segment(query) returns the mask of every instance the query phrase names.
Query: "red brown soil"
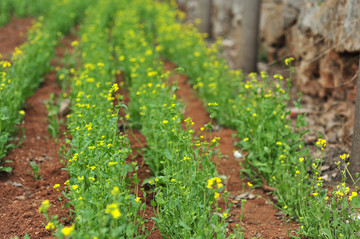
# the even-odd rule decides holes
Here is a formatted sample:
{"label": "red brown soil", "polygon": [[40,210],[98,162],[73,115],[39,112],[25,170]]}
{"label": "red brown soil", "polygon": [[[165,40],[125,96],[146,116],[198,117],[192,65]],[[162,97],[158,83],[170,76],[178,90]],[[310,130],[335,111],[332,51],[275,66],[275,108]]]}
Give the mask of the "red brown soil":
{"label": "red brown soil", "polygon": [[[219,146],[220,152],[224,157],[220,158],[217,167],[217,169],[220,175],[226,175],[227,180],[225,188],[230,192],[230,197],[239,195],[245,192],[253,193],[256,197],[252,200],[247,200],[242,211],[241,206],[241,202],[236,200],[230,200],[234,204],[230,211],[228,219],[229,223],[229,227],[232,231],[238,223],[243,229],[245,238],[290,238],[290,235],[295,235],[290,231],[298,229],[298,224],[294,222],[287,223],[280,219],[279,214],[279,210],[274,207],[270,196],[260,189],[252,190],[247,185],[247,181],[240,177],[240,162],[232,155],[236,149],[234,146],[236,139],[231,136],[237,132],[230,129],[220,129],[212,134],[215,137],[220,137]],[[198,98],[184,75],[175,75],[175,72],[171,77],[170,81],[176,81],[179,88],[177,91],[178,98],[182,100],[185,106],[185,110],[184,114],[185,118],[190,117],[194,122],[194,127],[195,131],[199,132],[201,128],[211,120],[204,107],[204,103]],[[173,70],[176,66],[166,61],[164,65],[166,71]],[[244,215],[241,220],[242,212]]]}
{"label": "red brown soil", "polygon": [[15,48],[16,47],[21,45],[26,39],[26,35],[27,31],[31,26],[33,22],[33,18],[22,18],[20,19],[14,18],[7,24],[2,27],[0,27],[0,54],[1,54],[6,57],[8,55],[12,53]]}
{"label": "red brown soil", "polygon": [[[57,183],[61,185],[60,192],[63,188],[63,184],[68,178],[67,172],[63,170],[64,166],[61,162],[58,152],[60,146],[64,141],[64,137],[60,137],[58,143],[54,140],[48,132],[47,111],[44,102],[48,100],[50,93],[58,94],[62,91],[56,83],[56,76],[53,70],[46,77],[40,88],[35,92],[33,96],[27,99],[25,105],[25,110],[24,123],[21,127],[25,129],[25,138],[21,146],[10,152],[3,160],[12,160],[5,166],[10,166],[13,170],[11,174],[0,173],[0,238],[8,238],[16,236],[23,238],[26,233],[32,238],[52,238],[51,233],[44,228],[43,223],[46,223],[45,218],[38,210],[43,200],[49,200],[51,204],[49,211],[49,215],[57,215],[62,218],[61,222],[65,223],[69,218],[67,210],[63,209],[61,203],[58,198],[61,194],[52,188]],[[6,28],[12,27],[14,28],[0,31],[0,39],[7,37],[13,41],[13,45],[6,41],[0,41],[0,54],[8,54],[17,44],[23,43],[23,39],[19,34],[19,29],[26,29],[30,20],[15,19],[6,26]],[[40,165],[40,179],[36,181],[32,175],[32,170],[29,162],[34,162]],[[63,56],[64,52],[63,48],[57,47],[57,60]],[[68,42],[73,38],[69,36],[63,42]],[[63,125],[62,132],[65,129]]]}

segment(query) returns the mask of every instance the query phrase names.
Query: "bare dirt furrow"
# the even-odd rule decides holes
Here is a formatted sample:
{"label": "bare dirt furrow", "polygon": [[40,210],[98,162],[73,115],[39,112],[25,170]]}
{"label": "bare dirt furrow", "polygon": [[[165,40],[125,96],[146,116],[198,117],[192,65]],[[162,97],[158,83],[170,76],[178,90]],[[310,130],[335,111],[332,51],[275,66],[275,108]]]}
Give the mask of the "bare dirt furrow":
{"label": "bare dirt furrow", "polygon": [[31,26],[34,20],[31,18],[22,18],[20,19],[14,18],[7,24],[2,27],[0,27],[0,54],[4,56],[5,57],[10,58],[9,55],[14,51],[15,47],[20,46],[26,39],[26,35],[27,31]]}

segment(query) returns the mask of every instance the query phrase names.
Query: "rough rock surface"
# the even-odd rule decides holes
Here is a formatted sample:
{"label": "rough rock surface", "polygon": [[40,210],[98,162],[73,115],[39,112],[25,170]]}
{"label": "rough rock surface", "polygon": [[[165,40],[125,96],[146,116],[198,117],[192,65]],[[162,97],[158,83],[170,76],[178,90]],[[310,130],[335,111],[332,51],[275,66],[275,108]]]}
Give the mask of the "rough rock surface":
{"label": "rough rock surface", "polygon": [[[304,93],[325,98],[332,97],[343,100],[355,101],[355,85],[360,49],[360,0],[263,0],[262,5],[260,26],[261,54],[270,62],[280,62],[284,57],[293,56],[296,60],[296,83],[300,90]],[[212,0],[212,36],[225,38],[224,46],[229,52],[227,56],[231,67],[237,67],[236,55],[241,51],[238,47],[241,34],[243,5],[241,0]],[[192,20],[198,17],[199,0],[178,0],[183,9],[188,13],[188,19]]]}

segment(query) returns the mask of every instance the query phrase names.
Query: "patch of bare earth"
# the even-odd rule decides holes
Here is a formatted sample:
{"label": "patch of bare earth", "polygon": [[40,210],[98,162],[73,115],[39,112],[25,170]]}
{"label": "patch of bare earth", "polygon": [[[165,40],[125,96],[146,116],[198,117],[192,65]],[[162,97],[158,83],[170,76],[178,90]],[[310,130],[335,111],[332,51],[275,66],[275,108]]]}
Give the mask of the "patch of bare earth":
{"label": "patch of bare earth", "polygon": [[15,48],[16,47],[21,45],[26,40],[26,36],[27,30],[31,27],[34,20],[31,18],[25,18],[17,19],[19,18],[14,18],[7,24],[2,27],[0,27],[0,54],[1,54],[5,57],[6,57],[12,53]]}

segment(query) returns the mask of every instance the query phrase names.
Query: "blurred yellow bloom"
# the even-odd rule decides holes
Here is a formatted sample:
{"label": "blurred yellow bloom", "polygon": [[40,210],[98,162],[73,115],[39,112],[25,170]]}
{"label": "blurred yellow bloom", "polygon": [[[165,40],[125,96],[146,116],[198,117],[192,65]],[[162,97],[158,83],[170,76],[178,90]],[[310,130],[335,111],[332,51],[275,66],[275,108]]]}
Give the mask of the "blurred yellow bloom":
{"label": "blurred yellow bloom", "polygon": [[49,223],[45,226],[45,229],[50,230],[54,230],[55,229],[55,225],[51,222],[47,222]]}
{"label": "blurred yellow bloom", "polygon": [[56,184],[52,187],[55,189],[57,189],[58,192],[59,190],[60,184]]}
{"label": "blurred yellow bloom", "polygon": [[353,198],[354,197],[356,197],[358,195],[357,192],[352,192],[352,193],[349,197],[350,202]]}
{"label": "blurred yellow bloom", "polygon": [[113,203],[114,204],[110,204],[106,206],[105,212],[112,215],[114,219],[116,219],[120,217],[121,216],[121,212],[119,211],[118,206],[117,204]]}
{"label": "blurred yellow bloom", "polygon": [[71,46],[73,46],[73,47],[78,45],[79,44],[78,41],[73,41],[72,43],[71,41]]}
{"label": "blurred yellow bloom", "polygon": [[286,66],[290,66],[292,61],[295,59],[292,57],[288,57],[290,58],[286,58],[285,61],[284,60]]}
{"label": "blurred yellow bloom", "polygon": [[72,226],[66,227],[65,227],[61,230],[62,234],[66,237],[70,235],[73,231],[75,226],[73,224]]}

